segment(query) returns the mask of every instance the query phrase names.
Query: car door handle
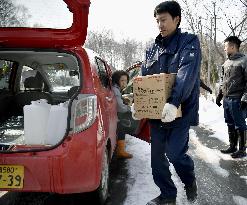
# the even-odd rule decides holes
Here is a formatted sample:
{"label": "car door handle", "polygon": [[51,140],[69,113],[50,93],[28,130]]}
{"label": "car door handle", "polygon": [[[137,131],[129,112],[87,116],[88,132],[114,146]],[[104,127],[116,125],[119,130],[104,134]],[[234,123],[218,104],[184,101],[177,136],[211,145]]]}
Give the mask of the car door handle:
{"label": "car door handle", "polygon": [[105,99],[109,102],[113,101],[111,100],[113,99],[109,97],[105,97]]}

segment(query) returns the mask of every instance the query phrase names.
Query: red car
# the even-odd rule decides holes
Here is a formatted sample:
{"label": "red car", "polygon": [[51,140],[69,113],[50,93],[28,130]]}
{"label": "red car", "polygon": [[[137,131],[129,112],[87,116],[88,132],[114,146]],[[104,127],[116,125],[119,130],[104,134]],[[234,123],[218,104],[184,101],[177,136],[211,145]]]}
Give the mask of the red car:
{"label": "red car", "polygon": [[[116,144],[117,113],[115,97],[111,87],[111,70],[108,64],[93,51],[83,48],[87,33],[88,17],[90,0],[61,0],[61,3],[65,4],[73,15],[73,22],[70,28],[64,29],[40,28],[0,28],[0,191],[42,192],[69,193],[77,193],[95,191],[102,205],[107,197],[109,177],[109,166]],[[136,134],[141,135],[143,130],[138,122]],[[61,112],[53,116],[53,124],[49,123],[52,108],[54,113]],[[66,112],[56,110],[60,103]],[[45,99],[44,104],[38,104],[40,99]]]}

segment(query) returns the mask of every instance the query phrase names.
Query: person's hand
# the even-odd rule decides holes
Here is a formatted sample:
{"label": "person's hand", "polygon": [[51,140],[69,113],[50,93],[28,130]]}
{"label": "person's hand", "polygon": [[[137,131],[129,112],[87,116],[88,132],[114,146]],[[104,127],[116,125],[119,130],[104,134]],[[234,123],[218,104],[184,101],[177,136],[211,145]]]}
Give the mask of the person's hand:
{"label": "person's hand", "polygon": [[122,97],[123,101],[124,104],[129,105],[131,103],[130,99],[126,97]]}
{"label": "person's hand", "polygon": [[240,105],[241,110],[246,110],[247,108],[247,102],[243,101],[242,102],[241,100]]}
{"label": "person's hand", "polygon": [[135,114],[136,112],[134,108],[134,102],[131,106],[132,119],[133,118],[135,120],[141,120],[137,118],[136,119]]}
{"label": "person's hand", "polygon": [[216,103],[219,107],[223,104],[221,104],[222,97],[223,99],[223,94],[221,90],[220,91],[216,98]]}
{"label": "person's hand", "polygon": [[167,122],[171,122],[174,121],[177,115],[177,107],[172,104],[166,103],[164,106],[162,113],[162,116],[161,121],[165,123]]}

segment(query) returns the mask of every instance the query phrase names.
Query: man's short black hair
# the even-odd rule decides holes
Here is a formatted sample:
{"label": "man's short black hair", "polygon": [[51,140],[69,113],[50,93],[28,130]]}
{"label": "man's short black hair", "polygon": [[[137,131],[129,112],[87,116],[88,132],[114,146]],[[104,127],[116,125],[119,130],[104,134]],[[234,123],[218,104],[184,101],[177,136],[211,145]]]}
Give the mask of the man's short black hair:
{"label": "man's short black hair", "polygon": [[242,41],[236,36],[230,36],[228,37],[224,40],[224,42],[228,42],[232,44],[235,44],[239,50],[240,46],[240,45]]}
{"label": "man's short black hair", "polygon": [[172,17],[173,18],[177,17],[178,15],[180,19],[178,23],[177,27],[179,27],[181,20],[181,8],[178,2],[174,1],[166,1],[164,2],[163,2],[156,6],[154,12],[154,17],[156,17],[156,15],[163,13],[169,13]]}
{"label": "man's short black hair", "polygon": [[123,76],[127,76],[127,80],[129,83],[129,76],[127,72],[123,70],[118,70],[114,72],[113,71],[112,78],[112,84],[114,85],[115,84],[119,86],[119,81],[122,75]]}

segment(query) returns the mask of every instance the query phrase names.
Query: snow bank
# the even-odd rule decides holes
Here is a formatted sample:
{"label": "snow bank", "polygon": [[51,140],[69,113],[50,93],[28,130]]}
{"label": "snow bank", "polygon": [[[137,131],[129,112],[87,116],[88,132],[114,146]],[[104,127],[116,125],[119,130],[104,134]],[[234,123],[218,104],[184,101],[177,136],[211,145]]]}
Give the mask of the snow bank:
{"label": "snow bank", "polygon": [[[194,130],[190,129],[190,141],[195,147],[195,154],[201,159],[207,163],[215,172],[217,174],[223,177],[227,177],[229,176],[229,172],[226,170],[221,168],[220,165],[220,161],[223,155],[223,154],[220,153],[220,151],[213,149],[211,149],[207,147],[200,143],[200,142],[198,139]],[[225,156],[229,158],[230,161],[231,157],[229,155]]]}
{"label": "snow bank", "polygon": [[219,107],[213,102],[213,98],[209,99],[207,99],[204,97],[200,97],[199,110],[199,118],[200,126],[207,128],[205,129],[210,129],[214,131],[214,134],[210,136],[213,137],[217,138],[227,144],[228,144],[228,139],[227,126],[224,119],[224,113],[223,106]]}
{"label": "snow bank", "polygon": [[243,197],[239,196],[233,196],[233,199],[236,204],[237,205],[247,205],[247,199]]}

